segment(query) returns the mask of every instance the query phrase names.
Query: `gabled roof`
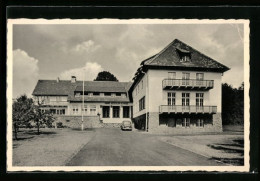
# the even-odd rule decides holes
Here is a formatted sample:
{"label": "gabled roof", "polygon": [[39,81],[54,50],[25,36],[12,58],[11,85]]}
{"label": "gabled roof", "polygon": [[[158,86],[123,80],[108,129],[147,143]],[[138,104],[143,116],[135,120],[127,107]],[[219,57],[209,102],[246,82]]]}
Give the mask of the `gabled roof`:
{"label": "gabled roof", "polygon": [[[72,84],[70,80],[62,80],[58,81],[54,80],[39,80],[32,94],[35,95],[65,95],[69,96],[73,95],[74,97],[74,92],[75,90],[82,91],[82,81],[75,81],[77,82],[73,83]],[[84,82],[85,86],[84,86],[86,91],[88,90],[92,92],[128,92],[129,89],[132,83],[130,82],[125,82],[105,81],[86,81]]]}
{"label": "gabled roof", "polygon": [[[155,55],[145,60],[140,65],[152,67],[154,66],[161,67],[187,68],[196,68],[207,69],[208,71],[213,70],[211,71],[224,72],[230,69],[229,68],[222,64],[205,55],[197,50],[177,39],[175,39],[175,40],[165,47],[162,51]],[[191,57],[191,61],[187,62],[184,62],[180,61],[180,57],[178,53],[178,51],[180,51],[184,53],[190,53]]]}
{"label": "gabled roof", "polygon": [[[170,70],[168,69],[177,70],[192,70],[199,71],[218,72],[222,72],[222,73],[230,69],[226,66],[209,57],[188,45],[181,41],[177,39],[175,39],[168,45],[162,50],[158,53],[142,61],[139,68],[137,70],[133,79],[134,81],[130,89],[132,90],[136,84],[143,76],[145,71],[149,69],[165,69]],[[187,62],[181,61],[180,53],[181,54],[189,55],[190,59],[190,61],[185,61]]]}

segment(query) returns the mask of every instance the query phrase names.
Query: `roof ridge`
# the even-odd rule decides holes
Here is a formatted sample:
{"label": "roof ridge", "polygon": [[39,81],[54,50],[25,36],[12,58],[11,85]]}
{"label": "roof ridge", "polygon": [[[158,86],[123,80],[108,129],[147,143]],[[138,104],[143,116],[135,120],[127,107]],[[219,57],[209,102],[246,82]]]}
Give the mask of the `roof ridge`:
{"label": "roof ridge", "polygon": [[171,42],[163,49],[158,53],[156,54],[157,55],[152,58],[153,59],[150,63],[150,64],[158,57],[170,47],[175,41],[180,41],[177,39],[175,39]]}

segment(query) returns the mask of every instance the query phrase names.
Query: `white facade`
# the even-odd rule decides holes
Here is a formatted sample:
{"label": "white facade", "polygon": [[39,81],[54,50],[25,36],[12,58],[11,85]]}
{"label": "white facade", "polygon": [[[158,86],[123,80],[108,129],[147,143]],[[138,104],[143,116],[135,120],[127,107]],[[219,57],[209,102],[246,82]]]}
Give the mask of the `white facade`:
{"label": "white facade", "polygon": [[[203,93],[203,98],[204,106],[217,106],[217,113],[221,113],[222,108],[221,107],[221,85],[222,73],[214,72],[189,71],[171,70],[159,70],[149,69],[144,76],[135,86],[132,93],[133,101],[133,119],[148,112],[159,112],[159,105],[167,105],[167,98],[168,92],[175,92],[175,105],[182,105],[182,93],[190,93],[190,106],[196,105],[196,93]],[[176,73],[174,79],[182,79],[184,73],[189,73],[190,75],[189,79],[196,79],[196,73],[204,73],[204,80],[213,80],[214,84],[213,88],[208,90],[177,90],[179,89],[171,90],[163,90],[162,83],[164,79],[170,78],[172,72]],[[139,111],[139,100],[145,95],[145,109]],[[143,80],[143,89],[140,89]]]}

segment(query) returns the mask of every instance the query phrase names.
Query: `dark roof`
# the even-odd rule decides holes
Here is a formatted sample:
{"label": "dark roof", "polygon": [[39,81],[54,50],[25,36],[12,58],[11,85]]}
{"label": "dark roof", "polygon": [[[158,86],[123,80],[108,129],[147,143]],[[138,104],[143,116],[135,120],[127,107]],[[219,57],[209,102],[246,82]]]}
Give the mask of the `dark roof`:
{"label": "dark roof", "polygon": [[[184,43],[177,39],[176,39],[172,42],[160,52],[157,54],[142,62],[141,65],[148,66],[166,67],[181,68],[179,67],[186,68],[184,67],[193,68],[203,68],[208,70],[209,72],[212,68],[212,70],[220,72],[224,72],[228,70],[229,70],[229,68],[222,64],[205,55],[197,50]],[[187,62],[182,62],[180,61],[180,57],[178,53],[178,51],[180,51],[184,53],[190,53],[191,57],[191,61]]]}
{"label": "dark roof", "polygon": [[[195,70],[199,71],[218,72],[222,72],[222,73],[230,69],[226,66],[205,55],[192,47],[177,39],[175,39],[168,45],[162,50],[158,53],[142,61],[139,68],[137,70],[133,79],[134,81],[132,85],[131,84],[130,93],[138,81],[142,78],[144,74],[142,73],[150,69],[162,69],[185,70]],[[180,53],[187,54],[189,54],[190,59],[191,60],[186,62],[182,61],[179,60],[181,60]]]}
{"label": "dark roof", "polygon": [[[77,82],[73,83],[72,84],[70,80],[61,80],[58,82],[55,80],[39,80],[32,94],[35,95],[65,95],[72,96],[72,94],[74,98],[74,91],[77,90],[82,90],[82,81],[75,81]],[[132,83],[130,82],[125,82],[105,81],[86,81],[84,82],[86,90],[90,90],[94,92],[108,92],[106,91],[113,92],[128,92],[129,88],[130,88]]]}
{"label": "dark roof", "polygon": [[[87,82],[86,81],[86,85],[84,85],[84,91],[87,92],[127,92],[129,88],[128,89],[129,82],[124,82],[106,81],[94,81],[90,82],[91,81]],[[82,83],[81,85],[76,87],[75,91],[82,91],[83,89]]]}
{"label": "dark roof", "polygon": [[55,80],[38,80],[37,84],[32,94],[33,95],[69,95],[71,91],[72,91],[76,88],[77,84],[75,83],[71,83],[71,81],[65,80],[61,80],[58,82]]}

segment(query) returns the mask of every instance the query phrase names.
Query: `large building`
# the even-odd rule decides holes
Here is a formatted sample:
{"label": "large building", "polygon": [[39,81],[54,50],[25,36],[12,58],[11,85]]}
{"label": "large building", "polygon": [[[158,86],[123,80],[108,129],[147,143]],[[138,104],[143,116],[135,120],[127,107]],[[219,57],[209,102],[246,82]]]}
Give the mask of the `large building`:
{"label": "large building", "polygon": [[[42,110],[49,109],[57,118],[57,120],[70,127],[79,127],[83,114],[86,127],[98,127],[106,125],[119,126],[123,120],[132,120],[136,128],[145,130],[150,132],[172,134],[179,134],[199,132],[218,132],[222,131],[221,107],[221,79],[223,74],[228,68],[177,39],[176,39],[165,48],[157,54],[141,62],[140,66],[137,71],[134,77],[134,82],[92,81],[85,81],[83,86],[83,81],[77,81],[75,76],[72,76],[71,80],[39,80],[33,93],[35,99],[43,102]],[[84,98],[84,107],[83,104],[83,96]]]}
{"label": "large building", "polygon": [[144,129],[150,132],[177,134],[200,132],[217,132],[222,131],[221,106],[221,80],[223,73],[230,69],[177,39],[176,39],[165,48],[157,54],[141,62],[141,65],[135,74],[134,81],[130,89],[131,95],[133,102],[133,119],[139,129]]}
{"label": "large building", "polygon": [[[71,80],[50,80],[39,80],[33,92],[34,99],[40,102],[43,111],[47,109],[51,111],[57,118],[56,122],[62,122],[64,126],[73,127],[80,127],[82,118],[83,117],[85,127],[99,127],[107,123],[113,126],[119,126],[123,120],[131,120],[131,110],[132,104],[129,98],[128,91],[132,83],[130,82],[101,81],[85,81],[83,86],[83,81],[78,81],[75,76],[71,76]],[[84,98],[84,104],[83,101],[83,96]]]}

